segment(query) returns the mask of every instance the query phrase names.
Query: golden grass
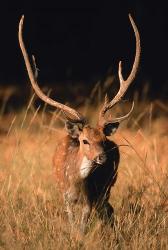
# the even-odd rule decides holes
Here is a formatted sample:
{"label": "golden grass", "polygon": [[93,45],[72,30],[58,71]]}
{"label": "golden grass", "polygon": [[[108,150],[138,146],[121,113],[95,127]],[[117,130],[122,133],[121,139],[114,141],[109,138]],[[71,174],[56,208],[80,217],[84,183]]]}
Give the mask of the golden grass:
{"label": "golden grass", "polygon": [[[70,230],[63,204],[60,199],[59,194],[55,186],[52,170],[52,156],[59,139],[63,136],[64,132],[61,128],[61,121],[58,111],[53,114],[42,112],[37,112],[32,106],[30,101],[29,107],[18,114],[3,115],[0,119],[2,131],[0,139],[0,249],[166,249],[168,245],[168,184],[167,127],[167,118],[163,115],[154,119],[152,116],[154,112],[150,105],[136,103],[134,116],[127,123],[123,124],[116,134],[112,139],[120,145],[121,158],[116,186],[112,190],[110,200],[115,210],[115,225],[114,230],[107,228],[101,229],[101,225],[94,212],[88,228],[88,232],[82,240],[77,232]],[[95,113],[97,113],[97,107],[90,107],[88,103],[83,106],[83,111],[89,115],[91,123],[95,124]]]}

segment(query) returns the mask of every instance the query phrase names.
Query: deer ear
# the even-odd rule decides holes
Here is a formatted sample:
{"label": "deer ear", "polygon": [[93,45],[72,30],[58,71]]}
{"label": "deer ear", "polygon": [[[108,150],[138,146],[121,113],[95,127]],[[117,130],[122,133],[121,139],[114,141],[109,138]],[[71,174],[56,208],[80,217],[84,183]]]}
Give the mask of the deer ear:
{"label": "deer ear", "polygon": [[110,136],[110,135],[115,133],[119,126],[119,122],[114,122],[116,123],[109,123],[105,124],[104,129],[103,127],[103,131],[106,136]]}
{"label": "deer ear", "polygon": [[65,123],[65,127],[70,137],[74,138],[78,138],[83,128],[83,126],[79,123],[74,123],[70,121],[66,121]]}

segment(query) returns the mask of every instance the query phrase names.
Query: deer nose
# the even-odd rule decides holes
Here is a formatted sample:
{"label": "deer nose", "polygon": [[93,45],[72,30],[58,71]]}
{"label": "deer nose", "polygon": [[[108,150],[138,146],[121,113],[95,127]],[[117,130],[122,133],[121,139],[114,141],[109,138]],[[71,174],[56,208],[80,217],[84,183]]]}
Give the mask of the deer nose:
{"label": "deer nose", "polygon": [[97,163],[103,165],[101,164],[105,163],[106,159],[106,155],[105,154],[101,154],[97,156],[95,160],[96,162]]}

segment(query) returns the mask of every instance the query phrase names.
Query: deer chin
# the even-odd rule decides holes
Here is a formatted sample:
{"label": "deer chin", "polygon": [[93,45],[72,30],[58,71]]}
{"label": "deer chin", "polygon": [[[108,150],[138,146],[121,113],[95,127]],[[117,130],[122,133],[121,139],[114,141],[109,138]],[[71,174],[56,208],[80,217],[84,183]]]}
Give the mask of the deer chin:
{"label": "deer chin", "polygon": [[82,160],[82,162],[80,168],[80,177],[82,178],[86,178],[90,173],[93,167],[93,161],[89,160],[85,155]]}

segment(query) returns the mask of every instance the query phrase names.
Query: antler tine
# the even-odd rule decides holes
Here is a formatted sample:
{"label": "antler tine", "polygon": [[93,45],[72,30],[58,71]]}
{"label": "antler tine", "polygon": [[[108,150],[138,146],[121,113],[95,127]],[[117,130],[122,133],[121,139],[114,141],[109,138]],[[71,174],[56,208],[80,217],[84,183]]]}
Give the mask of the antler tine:
{"label": "antler tine", "polygon": [[122,64],[121,60],[119,63],[119,67],[118,72],[120,84],[120,88],[118,92],[114,98],[108,103],[104,103],[103,107],[100,113],[100,116],[104,117],[105,113],[121,100],[121,99],[127,90],[129,86],[133,81],[134,80],[138,69],[140,58],[141,49],[140,42],[140,36],[136,25],[133,19],[129,13],[129,18],[135,34],[136,42],[136,50],[134,62],[132,69],[130,74],[126,80],[123,79],[122,72]]}
{"label": "antler tine", "polygon": [[[114,118],[112,120],[113,123],[119,122],[119,123],[127,119],[131,114],[134,108],[134,102],[133,100],[132,105],[130,111],[125,115],[120,117]],[[108,121],[109,120],[105,121],[108,122]],[[109,122],[111,122],[110,120]]]}
{"label": "antler tine", "polygon": [[18,35],[20,47],[24,58],[25,64],[27,69],[28,75],[30,79],[31,84],[36,94],[45,102],[55,107],[60,109],[66,113],[67,113],[67,120],[69,116],[74,118],[69,118],[73,121],[74,119],[75,123],[77,121],[83,123],[84,123],[85,119],[82,114],[81,114],[74,109],[71,108],[65,105],[53,100],[44,94],[39,87],[36,81],[36,78],[33,72],[30,62],[29,57],[24,44],[22,36],[23,24],[24,19],[24,15],[23,15],[20,20],[19,25],[19,31]]}

